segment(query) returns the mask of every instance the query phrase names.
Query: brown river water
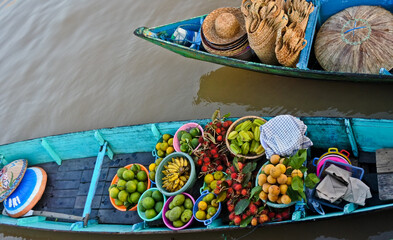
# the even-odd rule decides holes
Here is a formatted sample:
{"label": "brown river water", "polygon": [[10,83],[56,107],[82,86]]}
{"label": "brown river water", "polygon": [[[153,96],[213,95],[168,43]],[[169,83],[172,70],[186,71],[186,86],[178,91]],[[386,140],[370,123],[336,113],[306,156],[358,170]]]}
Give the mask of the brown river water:
{"label": "brown river water", "polygon": [[[201,118],[209,118],[215,109],[220,108],[223,113],[229,112],[235,117],[247,115],[272,116],[279,114],[290,114],[298,116],[317,116],[383,118],[393,119],[393,84],[345,83],[281,77],[246,71],[185,58],[136,37],[132,33],[135,28],[142,26],[156,26],[208,13],[214,9],[225,6],[240,6],[240,1],[145,0],[141,1],[121,0],[110,1],[96,0],[84,1],[0,0],[0,140],[0,144],[57,134],[101,128],[155,122]],[[393,239],[393,210],[386,212],[328,221],[321,221],[305,225],[293,224],[283,227],[274,226],[250,233],[244,239],[263,238],[320,239]],[[57,233],[0,226],[0,239],[101,239],[146,239],[142,236],[103,236],[69,233]],[[222,235],[206,233],[201,235],[194,234],[150,236],[149,239],[195,239],[201,236],[214,239],[225,239]],[[248,232],[228,232],[227,239],[239,238]]]}

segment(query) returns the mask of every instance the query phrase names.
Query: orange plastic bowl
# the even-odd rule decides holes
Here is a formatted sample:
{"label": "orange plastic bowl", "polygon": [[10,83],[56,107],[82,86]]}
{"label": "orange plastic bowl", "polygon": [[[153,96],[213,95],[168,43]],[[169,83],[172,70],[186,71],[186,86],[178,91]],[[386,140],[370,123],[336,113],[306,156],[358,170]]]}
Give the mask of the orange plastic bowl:
{"label": "orange plastic bowl", "polygon": [[[118,206],[115,203],[115,199],[114,199],[110,197],[110,201],[114,208],[115,208],[120,211],[127,211],[125,206],[124,205]],[[118,178],[117,174],[116,174],[113,179],[111,183],[111,185],[116,184],[119,178]],[[143,165],[139,164],[136,165],[139,165],[141,168],[141,170],[145,171],[147,175],[148,176],[149,176],[149,172],[148,171]],[[151,185],[150,179],[148,178],[147,177],[148,182],[146,191],[148,189],[150,189]],[[131,211],[137,211],[137,205],[128,210]],[[133,164],[131,164],[124,167],[125,168],[130,169]]]}

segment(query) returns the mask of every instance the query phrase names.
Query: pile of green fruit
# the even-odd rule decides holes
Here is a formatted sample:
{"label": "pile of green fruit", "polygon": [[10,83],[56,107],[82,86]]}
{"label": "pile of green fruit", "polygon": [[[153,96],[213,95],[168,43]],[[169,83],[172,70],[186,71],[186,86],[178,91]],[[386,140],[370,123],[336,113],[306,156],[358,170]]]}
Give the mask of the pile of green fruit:
{"label": "pile of green fruit", "polygon": [[230,131],[228,134],[227,139],[230,143],[230,151],[236,155],[240,154],[243,155],[258,155],[263,154],[264,150],[260,143],[260,126],[265,123],[263,120],[257,118],[252,121],[248,119],[241,123],[235,126],[235,129]]}
{"label": "pile of green fruit", "polygon": [[154,162],[149,165],[149,179],[154,182],[155,180],[156,171],[158,167],[158,166],[161,162],[164,159],[162,158],[157,158]]}
{"label": "pile of green fruit", "polygon": [[203,197],[201,201],[198,202],[198,210],[195,215],[196,218],[201,221],[210,219],[212,217],[216,214],[219,207],[220,202],[219,204],[217,197],[212,193],[208,193],[207,195]]}
{"label": "pile of green fruit", "polygon": [[199,144],[199,138],[201,135],[201,130],[197,127],[186,130],[182,130],[177,133],[177,138],[179,141],[180,151],[186,153],[191,154],[194,149],[196,149]]}
{"label": "pile of green fruit", "polygon": [[148,182],[148,177],[145,171],[141,169],[140,164],[134,164],[128,169],[123,167],[118,169],[117,172],[118,181],[114,184],[110,186],[109,191],[110,197],[114,199],[115,205],[120,206],[124,206],[128,210],[133,207],[137,204],[142,193],[143,193],[147,190]]}
{"label": "pile of green fruit", "polygon": [[204,180],[203,191],[207,191],[212,192],[216,189],[217,185],[217,181],[224,181],[226,178],[225,174],[221,171],[215,171],[217,172],[207,174],[205,175]]}
{"label": "pile of green fruit", "polygon": [[173,145],[173,136],[169,134],[164,134],[162,137],[162,141],[161,141],[157,143],[155,148],[156,152],[156,154],[159,158],[163,158],[168,155],[174,152],[175,151]]}
{"label": "pile of green fruit", "polygon": [[147,219],[151,219],[157,216],[161,211],[163,207],[164,203],[164,198],[162,194],[159,190],[151,190],[153,191],[148,191],[143,195],[143,199],[141,199],[140,204],[140,206],[138,203],[138,207],[141,212],[144,212],[145,216]]}
{"label": "pile of green fruit", "polygon": [[177,194],[169,204],[169,210],[165,213],[165,217],[172,223],[173,227],[178,228],[182,227],[183,226],[191,220],[193,216],[192,210],[193,206],[193,201],[189,198],[182,194]]}

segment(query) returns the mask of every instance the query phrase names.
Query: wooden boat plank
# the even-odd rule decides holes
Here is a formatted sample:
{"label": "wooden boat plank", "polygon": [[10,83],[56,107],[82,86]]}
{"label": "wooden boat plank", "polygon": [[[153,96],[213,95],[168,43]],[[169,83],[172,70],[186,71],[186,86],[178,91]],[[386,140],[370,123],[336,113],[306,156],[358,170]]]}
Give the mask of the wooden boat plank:
{"label": "wooden boat plank", "polygon": [[382,200],[392,200],[393,198],[393,173],[380,173],[376,176],[378,177],[379,197]]}
{"label": "wooden boat plank", "polygon": [[388,173],[393,172],[393,149],[391,148],[389,149],[378,149],[376,152],[376,162],[377,172],[380,173]]}

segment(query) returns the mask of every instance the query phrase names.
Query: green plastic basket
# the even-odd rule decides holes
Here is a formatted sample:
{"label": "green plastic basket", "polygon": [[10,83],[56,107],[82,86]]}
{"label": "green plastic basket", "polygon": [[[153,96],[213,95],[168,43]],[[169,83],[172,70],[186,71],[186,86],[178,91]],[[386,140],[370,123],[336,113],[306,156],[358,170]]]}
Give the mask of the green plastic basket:
{"label": "green plastic basket", "polygon": [[[167,196],[173,196],[186,191],[192,188],[196,181],[196,171],[194,162],[192,158],[188,154],[181,152],[174,152],[164,158],[157,168],[155,179],[156,185],[160,192]],[[187,159],[190,165],[191,169],[190,176],[188,180],[180,190],[173,192],[169,192],[165,190],[162,186],[162,179],[165,175],[161,172],[164,170],[164,167],[167,163],[169,161],[173,158],[177,158],[175,157],[182,157]]]}
{"label": "green plastic basket", "polygon": [[[145,212],[141,211],[140,206],[142,206],[141,202],[146,194],[147,192],[151,192],[156,190],[160,190],[157,188],[150,188],[143,193],[139,199],[137,206],[137,212],[140,218],[145,221],[154,221],[159,219],[163,216],[162,215],[163,210],[160,211],[155,217],[150,219],[146,218]],[[167,199],[165,195],[163,193],[163,206],[164,206]]]}

